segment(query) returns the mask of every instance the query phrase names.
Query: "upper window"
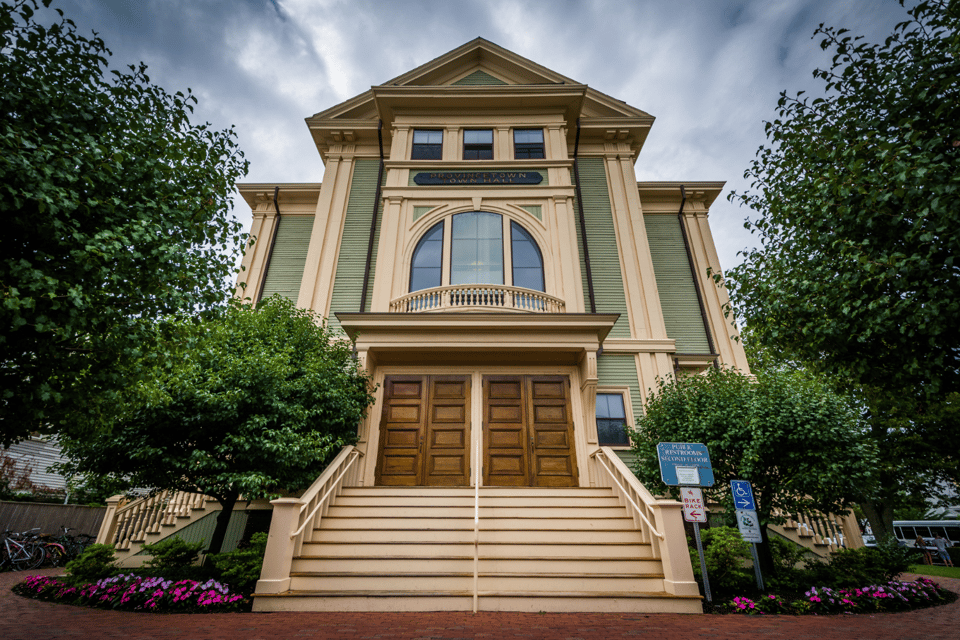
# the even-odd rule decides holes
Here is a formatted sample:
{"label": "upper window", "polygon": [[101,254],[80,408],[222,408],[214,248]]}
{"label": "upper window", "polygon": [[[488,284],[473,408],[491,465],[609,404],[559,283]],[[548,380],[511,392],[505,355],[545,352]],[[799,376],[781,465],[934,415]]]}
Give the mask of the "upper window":
{"label": "upper window", "polygon": [[623,446],[630,445],[626,430],[626,416],[623,395],[619,393],[597,393],[596,400],[596,419],[599,445],[604,446]]}
{"label": "upper window", "polygon": [[463,134],[464,147],[463,160],[474,160],[493,159],[493,130],[485,129],[487,130],[465,130]]}
{"label": "upper window", "polygon": [[[511,284],[518,287],[545,292],[545,281],[542,255],[532,235],[516,222],[506,220],[499,214],[477,211],[454,214],[450,219],[449,239],[444,238],[445,222],[441,221],[430,228],[417,243],[411,259],[410,292],[446,285],[486,284],[491,285]],[[444,258],[449,255],[449,273],[444,273]],[[509,234],[510,244],[505,248],[504,237]],[[505,273],[510,274],[511,282],[505,282]]]}
{"label": "upper window", "polygon": [[515,159],[541,159],[545,158],[543,129],[514,129],[514,143]]}
{"label": "upper window", "polygon": [[442,148],[443,134],[442,130],[414,130],[413,137],[413,147],[411,157],[413,159],[419,159],[438,160],[442,159]]}
{"label": "upper window", "polygon": [[442,280],[442,256],[444,223],[442,221],[431,227],[415,247],[412,260],[410,283],[410,291],[416,291],[433,287],[441,286]]}

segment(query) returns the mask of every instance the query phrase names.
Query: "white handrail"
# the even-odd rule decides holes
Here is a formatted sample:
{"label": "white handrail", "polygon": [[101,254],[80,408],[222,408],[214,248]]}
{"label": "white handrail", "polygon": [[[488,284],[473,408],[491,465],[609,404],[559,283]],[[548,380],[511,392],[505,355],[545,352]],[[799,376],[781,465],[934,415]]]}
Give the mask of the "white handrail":
{"label": "white handrail", "polygon": [[[290,535],[291,539],[300,535],[303,531],[308,523],[311,522],[318,510],[325,505],[328,497],[338,486],[340,481],[346,474],[352,465],[362,455],[358,450],[354,449],[350,452],[349,460],[342,466],[342,470],[337,477],[329,487],[326,493],[318,500],[316,505],[309,515],[306,516],[298,529]],[[300,508],[301,515],[308,505],[309,501],[303,504]]]}
{"label": "white handrail", "polygon": [[[611,481],[617,485],[621,492],[621,496],[630,503],[636,513],[645,523],[652,534],[661,540],[665,539],[665,535],[658,531],[645,515],[643,511],[631,497],[629,492],[618,479],[618,477],[632,485],[636,483],[637,487],[632,487],[637,494],[644,497],[643,494],[647,493],[631,473],[632,483],[623,473],[615,474],[611,468],[607,465],[606,461],[611,459],[609,455],[605,451],[605,447],[596,451],[592,455],[607,473]],[[649,496],[651,504],[646,506],[652,506],[653,497]]]}
{"label": "white handrail", "polygon": [[478,613],[478,574],[479,552],[479,495],[481,459],[480,454],[480,436],[476,440],[475,451],[476,457],[474,479],[475,492],[474,501],[474,551],[473,612]]}

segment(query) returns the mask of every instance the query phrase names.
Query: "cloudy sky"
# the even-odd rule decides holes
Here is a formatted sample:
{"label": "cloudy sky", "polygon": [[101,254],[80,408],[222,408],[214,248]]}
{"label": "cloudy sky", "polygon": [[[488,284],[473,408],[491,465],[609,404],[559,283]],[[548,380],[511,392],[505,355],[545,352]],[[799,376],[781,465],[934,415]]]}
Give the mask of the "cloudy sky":
{"label": "cloudy sky", "polygon": [[[189,88],[198,96],[197,118],[221,127],[235,126],[241,147],[250,161],[249,182],[321,182],[324,169],[303,119],[414,68],[479,36],[652,114],[657,119],[636,166],[639,180],[725,180],[729,191],[749,188],[742,176],[763,140],[763,120],[772,119],[780,91],[818,90],[811,71],[830,62],[812,34],[819,23],[844,27],[879,42],[907,15],[894,0],[149,0],[53,0],[84,32],[97,31],[113,52],[113,67],[145,61],[152,80],[172,92]],[[749,212],[721,198],[711,210],[711,224],[724,268],[738,263],[737,253],[754,242],[741,225]],[[249,226],[250,210],[240,199],[235,214]]]}

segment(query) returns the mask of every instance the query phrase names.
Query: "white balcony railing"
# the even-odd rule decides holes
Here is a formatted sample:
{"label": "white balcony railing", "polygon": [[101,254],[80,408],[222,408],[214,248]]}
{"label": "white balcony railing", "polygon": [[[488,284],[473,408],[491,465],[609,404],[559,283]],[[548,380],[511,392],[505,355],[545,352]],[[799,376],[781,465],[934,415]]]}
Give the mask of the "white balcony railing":
{"label": "white balcony railing", "polygon": [[474,310],[491,311],[504,310],[535,313],[564,313],[565,305],[562,300],[538,291],[517,287],[502,285],[458,285],[431,288],[413,292],[392,301],[390,305],[390,312],[425,312],[447,310]]}

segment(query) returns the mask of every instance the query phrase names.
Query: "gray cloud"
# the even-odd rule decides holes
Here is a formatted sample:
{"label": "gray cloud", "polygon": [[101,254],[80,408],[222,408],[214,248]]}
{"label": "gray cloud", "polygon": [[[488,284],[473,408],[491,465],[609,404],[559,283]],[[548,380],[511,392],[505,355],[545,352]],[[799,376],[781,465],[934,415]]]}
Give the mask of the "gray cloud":
{"label": "gray cloud", "polygon": [[[882,40],[906,14],[895,0],[773,0],[659,1],[433,0],[234,0],[54,0],[83,31],[97,30],[114,53],[113,67],[145,61],[152,79],[170,91],[191,88],[200,100],[195,116],[219,127],[236,126],[240,143],[252,165],[248,181],[320,181],[323,167],[302,119],[400,74],[480,36],[658,117],[636,169],[640,180],[726,180],[729,189],[745,190],[743,173],[763,139],[763,120],[773,118],[778,92],[818,89],[811,72],[829,61],[811,35],[819,22],[846,27],[874,41]],[[754,243],[741,225],[748,212],[719,199],[710,216],[722,264],[728,268],[737,262],[736,252]],[[250,213],[241,201],[235,213],[247,223]]]}

